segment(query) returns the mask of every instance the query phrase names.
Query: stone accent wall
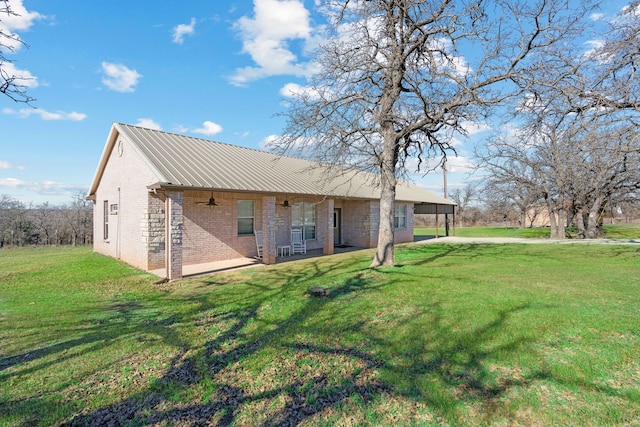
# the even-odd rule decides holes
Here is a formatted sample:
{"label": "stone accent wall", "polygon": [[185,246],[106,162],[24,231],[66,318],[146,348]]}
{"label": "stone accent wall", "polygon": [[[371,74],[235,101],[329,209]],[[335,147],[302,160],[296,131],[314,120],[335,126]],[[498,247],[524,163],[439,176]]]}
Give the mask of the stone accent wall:
{"label": "stone accent wall", "polygon": [[141,222],[140,226],[143,237],[143,241],[147,249],[149,269],[159,269],[165,267],[166,228],[165,213],[165,200],[164,195],[160,195],[150,194],[148,200],[148,207],[141,216]]}
{"label": "stone accent wall", "polygon": [[174,280],[182,278],[183,253],[182,248],[183,212],[182,204],[183,198],[182,192],[166,191],[166,211],[169,221],[169,233],[170,237],[167,249],[167,261],[168,273],[167,275],[170,280]]}
{"label": "stone accent wall", "polygon": [[146,209],[141,216],[141,221],[140,225],[142,232],[142,239],[148,251],[153,253],[163,251],[165,246],[165,213],[163,208],[152,208],[150,209]]}

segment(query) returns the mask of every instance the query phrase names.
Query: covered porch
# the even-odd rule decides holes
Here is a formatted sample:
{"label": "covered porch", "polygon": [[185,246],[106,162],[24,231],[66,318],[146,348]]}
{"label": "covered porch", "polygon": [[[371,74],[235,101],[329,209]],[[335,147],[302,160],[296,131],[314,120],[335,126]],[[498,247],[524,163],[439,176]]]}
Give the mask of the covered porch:
{"label": "covered porch", "polygon": [[[240,257],[233,259],[218,261],[201,263],[182,266],[182,278],[196,277],[201,275],[216,274],[231,271],[237,271],[250,268],[262,267],[267,265],[261,259],[254,257]],[[309,249],[306,254],[301,254],[277,256],[274,264],[282,264],[307,259],[325,257],[323,249]],[[363,250],[366,249],[361,247],[341,246],[334,247],[334,254],[339,254]],[[162,278],[166,276],[166,268],[149,270],[150,273]]]}

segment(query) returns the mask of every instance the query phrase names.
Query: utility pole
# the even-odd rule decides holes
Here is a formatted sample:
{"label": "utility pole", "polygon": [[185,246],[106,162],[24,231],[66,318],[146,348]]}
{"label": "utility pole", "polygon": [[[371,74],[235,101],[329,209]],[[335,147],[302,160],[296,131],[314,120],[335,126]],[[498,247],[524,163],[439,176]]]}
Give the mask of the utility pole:
{"label": "utility pole", "polygon": [[[447,196],[447,177],[446,172],[447,174],[446,161],[446,156],[443,161],[442,167],[443,171],[443,189],[444,197],[446,200]],[[445,213],[445,235],[449,237],[449,220],[448,213]]]}

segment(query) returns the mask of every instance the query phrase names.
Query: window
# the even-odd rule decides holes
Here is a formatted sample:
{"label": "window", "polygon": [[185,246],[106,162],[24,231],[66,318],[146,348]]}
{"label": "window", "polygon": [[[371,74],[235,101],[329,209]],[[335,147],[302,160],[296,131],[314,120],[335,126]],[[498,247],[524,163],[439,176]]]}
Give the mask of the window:
{"label": "window", "polygon": [[303,240],[316,240],[316,206],[312,203],[306,203],[297,203],[292,206],[292,229],[302,229]]}
{"label": "window", "polygon": [[103,235],[104,241],[108,239],[109,235],[108,231],[109,231],[108,225],[109,213],[109,203],[106,199],[103,203]]}
{"label": "window", "polygon": [[254,235],[254,200],[238,200],[238,235],[241,236]]}
{"label": "window", "polygon": [[111,204],[110,207],[110,214],[115,215],[118,213],[118,204]]}
{"label": "window", "polygon": [[394,213],[394,228],[406,228],[406,210],[407,206],[406,204],[402,204],[400,205],[396,204],[395,206]]}

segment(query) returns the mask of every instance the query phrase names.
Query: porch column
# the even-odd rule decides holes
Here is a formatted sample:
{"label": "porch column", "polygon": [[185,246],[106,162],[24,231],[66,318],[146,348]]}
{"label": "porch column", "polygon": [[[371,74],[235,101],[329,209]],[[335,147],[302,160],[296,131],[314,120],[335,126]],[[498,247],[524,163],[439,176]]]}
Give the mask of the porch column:
{"label": "porch column", "polygon": [[326,225],[324,230],[323,247],[323,255],[329,255],[334,254],[334,199],[328,199],[320,205],[323,206],[327,218]]}
{"label": "porch column", "polygon": [[367,218],[365,218],[365,225],[364,223],[365,234],[368,239],[368,248],[375,248],[378,242],[378,238],[380,221],[380,203],[377,201],[370,201],[369,204],[369,214]]}
{"label": "porch column", "polygon": [[275,264],[276,260],[276,235],[275,206],[276,198],[273,196],[264,196],[262,199],[262,220],[263,242],[263,254],[262,259],[264,264]]}
{"label": "porch column", "polygon": [[166,191],[165,224],[166,228],[165,232],[166,258],[165,262],[166,272],[166,277],[170,280],[176,280],[182,278],[182,241],[183,219],[183,209],[182,207],[183,193],[174,191]]}

